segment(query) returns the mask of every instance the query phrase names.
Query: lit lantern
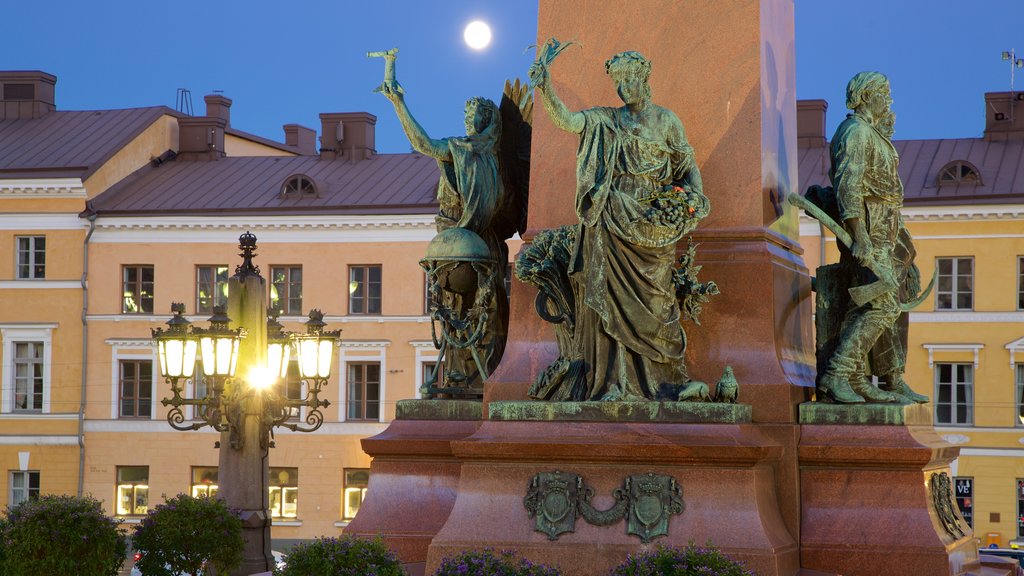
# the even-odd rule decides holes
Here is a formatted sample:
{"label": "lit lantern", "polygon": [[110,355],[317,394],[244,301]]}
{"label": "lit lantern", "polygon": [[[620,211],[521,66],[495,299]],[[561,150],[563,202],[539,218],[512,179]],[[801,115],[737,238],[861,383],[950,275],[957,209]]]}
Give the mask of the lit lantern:
{"label": "lit lantern", "polygon": [[307,333],[295,337],[295,343],[298,356],[298,363],[301,376],[305,379],[325,380],[330,377],[333,359],[333,351],[339,336],[339,331],[327,332],[323,330],[325,324],[322,312],[315,309],[309,313],[309,319],[306,323]]}
{"label": "lit lantern", "polygon": [[290,359],[291,343],[289,336],[282,331],[282,325],[277,320],[277,316],[276,312],[268,312],[267,329],[267,373],[274,379],[286,379]]}
{"label": "lit lantern", "polygon": [[184,313],[184,303],[173,303],[171,307],[173,316],[167,323],[169,329],[165,330],[159,328],[151,331],[157,346],[160,373],[162,377],[173,379],[192,377],[195,367],[198,343],[189,331],[191,323],[181,315]]}
{"label": "lit lantern", "polygon": [[200,348],[202,356],[204,375],[209,376],[218,376],[223,377],[234,376],[237,362],[240,338],[240,331],[227,328],[230,322],[224,306],[214,306],[214,314],[209,320],[211,325],[210,329],[200,333]]}

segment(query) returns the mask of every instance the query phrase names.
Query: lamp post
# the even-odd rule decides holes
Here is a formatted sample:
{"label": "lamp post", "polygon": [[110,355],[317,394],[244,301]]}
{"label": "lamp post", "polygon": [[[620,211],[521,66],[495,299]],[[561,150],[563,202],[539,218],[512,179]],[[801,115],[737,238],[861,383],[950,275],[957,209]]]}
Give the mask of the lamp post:
{"label": "lamp post", "polygon": [[[240,510],[245,541],[242,565],[233,574],[241,576],[273,570],[274,564],[270,550],[269,477],[268,455],[274,426],[301,432],[314,432],[324,422],[320,408],[330,405],[318,396],[330,376],[334,350],[341,331],[324,331],[323,315],[318,309],[310,312],[305,334],[284,333],[275,313],[268,315],[266,308],[266,283],[253,263],[257,237],[247,232],[238,240],[243,262],[228,282],[228,306],[215,306],[208,330],[195,327],[183,316],[184,304],[174,303],[167,329],[153,329],[153,338],[157,346],[160,373],[171,386],[171,397],[162,399],[163,406],[169,406],[168,423],[177,430],[197,430],[208,425],[221,433],[218,474],[219,494],[231,508]],[[286,376],[293,349],[298,356],[300,375],[306,384],[306,393],[299,399],[278,393],[275,384]],[[293,408],[308,408],[304,422],[289,422]],[[181,384],[190,380],[193,384],[191,397]],[[193,419],[188,419],[182,407],[192,407]],[[201,359],[202,373],[195,372],[197,359]],[[205,394],[200,391],[200,381],[206,384]]]}

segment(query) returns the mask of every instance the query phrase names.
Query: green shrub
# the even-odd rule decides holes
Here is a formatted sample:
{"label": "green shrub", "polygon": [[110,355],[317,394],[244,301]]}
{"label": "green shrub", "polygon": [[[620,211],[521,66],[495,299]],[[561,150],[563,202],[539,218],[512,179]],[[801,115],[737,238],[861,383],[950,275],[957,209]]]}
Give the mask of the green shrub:
{"label": "green shrub", "polygon": [[58,574],[64,576],[116,576],[126,557],[127,543],[124,531],[119,529],[117,521],[105,515],[100,502],[90,497],[47,495],[22,502],[7,511],[7,517],[3,525],[3,547],[6,563],[5,576],[35,576],[41,574]]}
{"label": "green shrub", "polygon": [[490,549],[466,551],[445,559],[433,576],[561,576],[561,571],[556,568],[533,563],[528,560],[516,557],[515,552],[504,550],[500,554],[496,554]]}
{"label": "green shrub", "polygon": [[136,566],[147,576],[168,576],[179,573],[194,574],[207,567],[215,568],[218,574],[227,574],[241,563],[244,546],[241,519],[221,499],[207,497],[197,498],[184,494],[180,494],[151,510],[136,528],[133,538],[133,545],[142,555]]}
{"label": "green shrub", "polygon": [[399,559],[379,540],[368,540],[344,535],[339,538],[322,537],[311,542],[297,544],[286,557],[286,568],[274,572],[278,576],[404,576]]}
{"label": "green shrub", "polygon": [[654,550],[628,556],[626,561],[611,571],[610,576],[754,576],[753,572],[747,570],[743,564],[729,558],[712,546],[698,547],[691,542],[686,548],[658,547]]}

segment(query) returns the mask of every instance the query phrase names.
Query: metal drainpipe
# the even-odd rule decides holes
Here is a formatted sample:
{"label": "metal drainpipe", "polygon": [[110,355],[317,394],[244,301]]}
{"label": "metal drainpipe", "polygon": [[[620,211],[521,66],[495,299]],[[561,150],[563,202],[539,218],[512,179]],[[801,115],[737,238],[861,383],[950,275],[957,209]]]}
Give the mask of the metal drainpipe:
{"label": "metal drainpipe", "polygon": [[87,203],[89,229],[83,243],[83,270],[81,280],[81,284],[83,292],[83,300],[81,317],[82,327],[81,394],[78,421],[79,471],[77,493],[80,498],[84,493],[85,454],[84,431],[84,415],[87,398],[86,392],[88,357],[88,325],[87,321],[88,301],[88,246],[95,229],[95,222],[97,215]]}

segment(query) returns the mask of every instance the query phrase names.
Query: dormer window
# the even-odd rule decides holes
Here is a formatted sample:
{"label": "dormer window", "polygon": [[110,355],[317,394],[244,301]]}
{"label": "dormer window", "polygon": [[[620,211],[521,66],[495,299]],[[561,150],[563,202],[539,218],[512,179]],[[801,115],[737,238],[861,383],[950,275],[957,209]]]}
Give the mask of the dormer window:
{"label": "dormer window", "polygon": [[980,173],[973,165],[965,161],[959,160],[948,163],[939,172],[937,180],[937,186],[940,187],[944,185],[981,185]]}
{"label": "dormer window", "polygon": [[281,198],[316,198],[318,195],[315,183],[312,178],[301,174],[288,177],[282,186],[281,193]]}

